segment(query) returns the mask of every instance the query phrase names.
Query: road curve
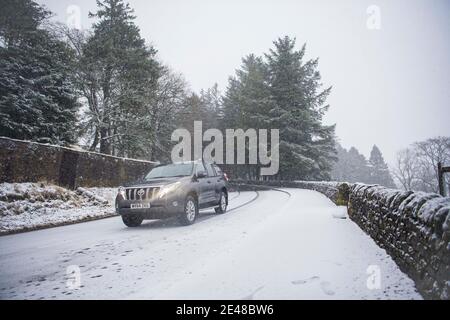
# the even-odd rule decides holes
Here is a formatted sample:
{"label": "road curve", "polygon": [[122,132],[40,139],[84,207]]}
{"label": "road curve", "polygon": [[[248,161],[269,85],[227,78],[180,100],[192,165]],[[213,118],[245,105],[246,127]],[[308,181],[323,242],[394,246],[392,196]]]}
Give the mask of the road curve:
{"label": "road curve", "polygon": [[[213,210],[203,211],[195,225],[181,228],[175,220],[145,222],[140,228],[125,228],[119,217],[8,236],[0,237],[0,299],[245,299],[381,299],[420,299],[412,281],[400,271],[390,257],[381,249],[349,219],[342,219],[342,208],[337,207],[323,195],[313,191],[285,188],[283,191],[251,191],[230,194],[230,211],[223,215],[216,215]],[[70,272],[80,270],[79,276]]]}

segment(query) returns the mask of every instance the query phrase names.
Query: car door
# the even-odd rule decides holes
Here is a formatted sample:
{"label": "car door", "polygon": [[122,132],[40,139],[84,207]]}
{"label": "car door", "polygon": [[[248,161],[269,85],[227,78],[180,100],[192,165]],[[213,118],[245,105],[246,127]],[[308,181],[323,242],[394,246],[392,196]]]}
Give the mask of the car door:
{"label": "car door", "polygon": [[208,195],[209,187],[208,180],[209,178],[207,174],[206,169],[203,164],[204,163],[198,163],[196,166],[195,172],[196,176],[199,172],[203,172],[202,171],[206,173],[206,177],[202,177],[202,178],[197,177],[197,179],[196,183],[198,184],[197,188],[198,192],[198,197],[199,205],[203,205],[209,202]]}
{"label": "car door", "polygon": [[224,174],[220,168],[217,165],[213,164],[212,166],[215,172],[214,182],[216,191],[217,201],[219,201],[221,192],[223,187],[226,186],[226,181],[224,175]]}
{"label": "car door", "polygon": [[208,202],[212,202],[217,203],[219,199],[220,194],[218,194],[218,191],[216,187],[217,186],[216,181],[217,180],[216,173],[211,163],[205,163],[205,167],[208,174],[207,187],[207,192]]}

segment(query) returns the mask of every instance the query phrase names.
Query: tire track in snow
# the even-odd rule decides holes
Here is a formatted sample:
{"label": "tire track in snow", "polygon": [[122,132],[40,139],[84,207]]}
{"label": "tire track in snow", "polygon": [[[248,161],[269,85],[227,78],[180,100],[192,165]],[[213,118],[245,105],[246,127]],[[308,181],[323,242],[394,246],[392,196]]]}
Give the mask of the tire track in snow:
{"label": "tire track in snow", "polygon": [[255,196],[251,199],[233,208],[227,210],[227,212],[230,212],[237,209],[241,208],[250,204],[255,201],[259,198],[259,193],[257,191],[253,191],[255,192]]}
{"label": "tire track in snow", "polygon": [[[229,209],[228,208],[228,212],[241,208],[248,205],[252,203],[258,199],[260,195],[258,191],[256,190],[254,190],[252,191],[256,193],[255,197],[254,197],[248,201],[236,207]],[[283,193],[287,195],[288,195],[289,199],[292,195],[288,191],[271,187],[268,187],[264,186],[263,188],[268,190],[269,191],[275,191]],[[243,184],[243,185],[253,187],[262,187],[260,186],[247,184]],[[240,192],[238,189],[239,194],[235,197],[232,199],[236,199],[240,194]]]}

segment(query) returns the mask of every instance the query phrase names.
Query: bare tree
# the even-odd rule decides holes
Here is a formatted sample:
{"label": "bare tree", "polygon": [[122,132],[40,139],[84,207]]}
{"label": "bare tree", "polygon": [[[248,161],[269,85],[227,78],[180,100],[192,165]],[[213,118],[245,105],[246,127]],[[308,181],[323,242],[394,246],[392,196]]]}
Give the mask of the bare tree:
{"label": "bare tree", "polygon": [[417,185],[417,182],[419,178],[419,174],[418,165],[416,161],[416,156],[414,150],[408,148],[401,151],[397,154],[397,158],[396,165],[393,171],[394,176],[397,181],[402,185],[403,189],[408,190],[414,190]]}
{"label": "bare tree", "polygon": [[417,160],[419,165],[420,176],[419,179],[420,189],[427,192],[438,192],[438,163],[446,164],[450,164],[450,137],[435,137],[422,142],[418,142],[414,144],[417,156]]}
{"label": "bare tree", "polygon": [[397,156],[397,162],[395,170],[395,177],[402,185],[405,190],[413,190],[438,193],[438,163],[440,162],[444,165],[450,165],[450,137],[436,137],[420,142],[414,143],[411,148],[401,151]]}
{"label": "bare tree", "polygon": [[[74,75],[79,85],[79,89],[83,98],[81,102],[83,106],[79,115],[80,142],[83,146],[92,151],[96,150],[102,139],[110,140],[111,153],[120,156],[140,158],[155,160],[165,160],[170,153],[170,136],[176,125],[176,117],[184,107],[188,90],[188,86],[182,75],[174,72],[157,60],[158,71],[139,96],[138,103],[133,103],[127,108],[115,108],[106,114],[101,106],[104,101],[98,90],[99,86],[97,64],[86,65],[83,61],[84,49],[89,38],[92,34],[69,28],[59,23],[53,29],[74,49],[79,62],[74,70]],[[99,128],[105,125],[104,117],[109,116],[109,123],[110,133],[101,139]],[[127,104],[133,92],[129,90],[130,95],[119,95],[114,99],[115,103]],[[120,88],[120,91],[124,91],[128,88]],[[112,90],[111,94],[116,91]]]}
{"label": "bare tree", "polygon": [[148,93],[145,103],[145,107],[147,116],[144,119],[143,128],[148,138],[148,142],[144,149],[147,158],[154,160],[167,160],[170,155],[170,147],[171,143],[170,139],[172,131],[176,128],[178,115],[185,109],[185,105],[186,97],[189,91],[188,86],[182,75],[171,71],[169,67],[164,67],[161,71],[160,76],[157,81],[156,88]]}
{"label": "bare tree", "polygon": [[87,31],[70,28],[66,25],[61,23],[54,23],[52,26],[52,31],[65,41],[74,50],[75,54],[76,65],[73,69],[73,75],[79,91],[81,95],[81,107],[79,115],[78,127],[80,139],[80,144],[91,151],[95,151],[100,141],[100,137],[98,128],[104,125],[102,121],[103,117],[99,106],[100,102],[96,90],[98,88],[97,71],[92,67],[80,62],[84,54],[83,50],[88,40],[92,33]]}

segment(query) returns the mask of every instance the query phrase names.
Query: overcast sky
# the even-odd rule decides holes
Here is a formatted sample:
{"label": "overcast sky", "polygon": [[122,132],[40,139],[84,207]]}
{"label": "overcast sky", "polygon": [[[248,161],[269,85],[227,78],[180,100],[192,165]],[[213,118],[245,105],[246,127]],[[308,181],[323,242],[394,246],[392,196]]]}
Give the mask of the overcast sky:
{"label": "overcast sky", "polygon": [[[325,85],[332,85],[333,89],[328,101],[331,107],[324,121],[337,124],[337,136],[344,147],[356,146],[367,157],[373,144],[378,145],[389,163],[393,163],[397,151],[416,141],[439,135],[450,136],[450,62],[450,0],[398,0],[382,1],[346,0],[342,1],[324,0],[293,1],[229,0],[129,0],[130,6],[135,9],[136,21],[144,38],[156,47],[160,59],[177,71],[182,73],[195,91],[212,86],[216,81],[222,91],[226,88],[228,78],[240,64],[242,57],[250,53],[260,54],[267,52],[276,38],[286,35],[296,37],[299,49],[306,41],[308,58],[320,57],[319,68]],[[96,10],[95,0],[37,0],[56,14],[56,19],[65,22],[70,15],[67,10],[72,5],[78,6],[81,13],[81,26],[88,29],[93,21],[88,18],[88,12]]]}

